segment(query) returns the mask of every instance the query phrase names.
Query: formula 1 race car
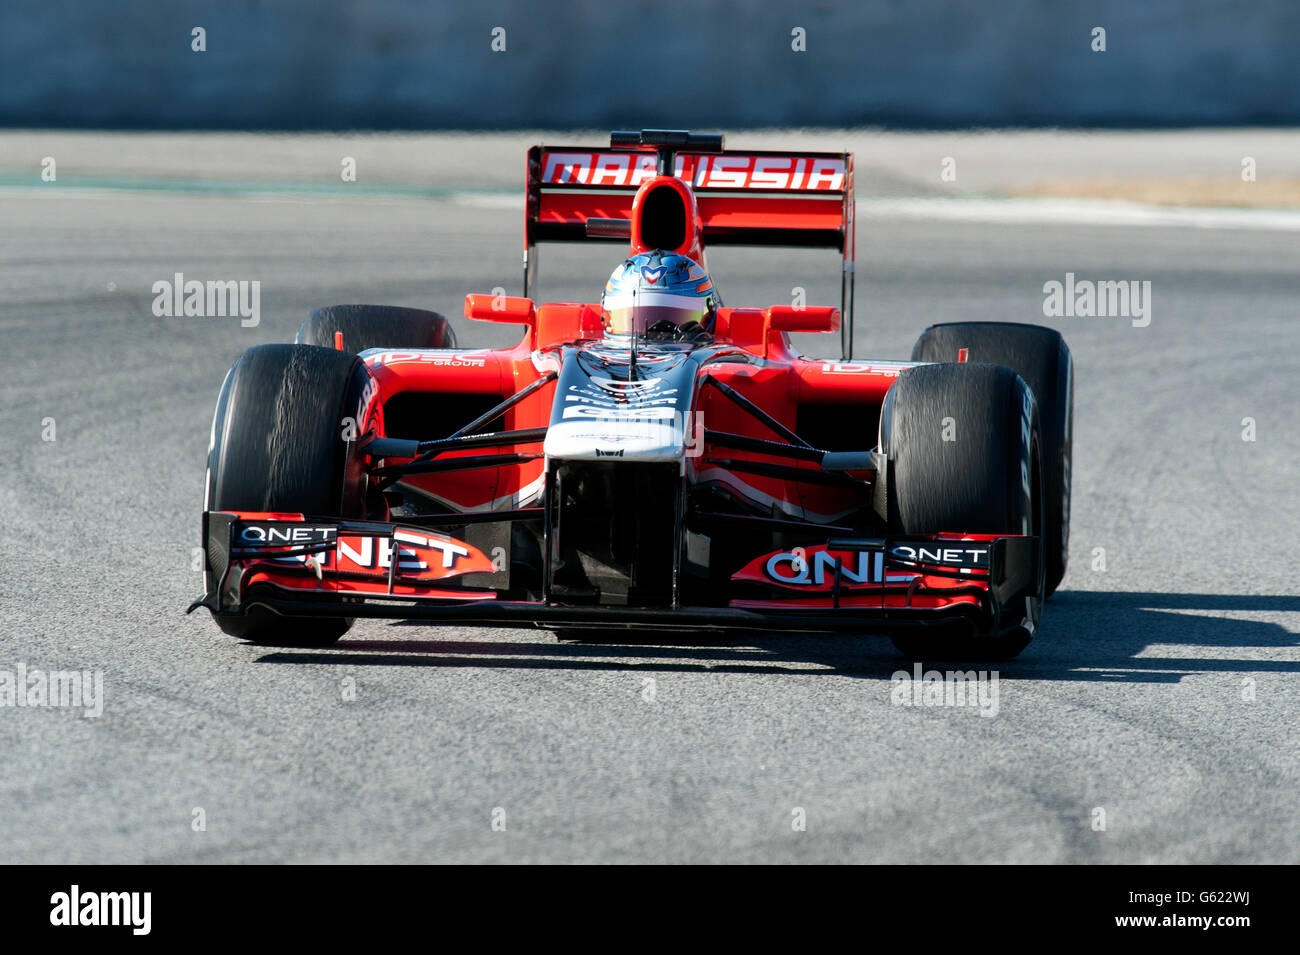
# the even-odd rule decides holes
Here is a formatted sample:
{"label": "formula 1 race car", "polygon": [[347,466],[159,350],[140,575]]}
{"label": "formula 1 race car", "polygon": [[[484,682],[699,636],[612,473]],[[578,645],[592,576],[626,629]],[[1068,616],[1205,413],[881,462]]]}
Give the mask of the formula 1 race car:
{"label": "formula 1 race car", "polygon": [[[384,306],[334,306],[312,313],[293,344],[256,346],[239,358],[221,386],[212,428],[203,519],[206,594],[197,600],[228,634],[268,644],[322,646],[336,641],[358,617],[403,618],[444,625],[537,626],[574,638],[632,630],[883,633],[913,658],[1002,659],[1022,651],[1065,570],[1069,520],[1072,384],[1070,352],[1057,331],[1030,325],[984,322],[935,325],[922,332],[909,361],[854,360],[852,353],[854,206],[852,153],[727,151],[721,135],[647,130],[613,133],[608,148],[534,147],[528,152],[524,297],[469,294],[466,318],[525,326],[518,345],[500,350],[457,348],[450,323],[434,311]],[[724,245],[831,247],[842,255],[842,307],[725,307],[705,265],[707,246]],[[535,304],[529,297],[539,241],[618,241],[626,253],[597,303]],[[791,332],[840,334],[839,359],[808,359],[791,347]]]}

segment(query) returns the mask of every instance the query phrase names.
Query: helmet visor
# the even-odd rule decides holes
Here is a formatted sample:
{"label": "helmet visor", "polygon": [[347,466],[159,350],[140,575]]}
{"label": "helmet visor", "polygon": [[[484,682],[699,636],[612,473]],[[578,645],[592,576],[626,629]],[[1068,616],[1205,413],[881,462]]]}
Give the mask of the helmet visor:
{"label": "helmet visor", "polygon": [[624,296],[606,301],[603,311],[604,328],[607,334],[623,336],[644,336],[648,330],[666,321],[675,327],[692,321],[703,323],[708,315],[707,299],[692,296],[650,292],[639,292],[636,296]]}

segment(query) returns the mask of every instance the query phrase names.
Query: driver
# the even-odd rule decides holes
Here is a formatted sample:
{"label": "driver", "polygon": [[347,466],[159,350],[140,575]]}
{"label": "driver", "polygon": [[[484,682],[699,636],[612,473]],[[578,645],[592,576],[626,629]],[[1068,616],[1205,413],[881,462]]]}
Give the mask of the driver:
{"label": "driver", "polygon": [[687,256],[661,250],[635,254],[615,269],[606,286],[602,298],[602,315],[606,336],[633,336],[654,341],[708,342],[711,338],[720,301],[704,268]]}

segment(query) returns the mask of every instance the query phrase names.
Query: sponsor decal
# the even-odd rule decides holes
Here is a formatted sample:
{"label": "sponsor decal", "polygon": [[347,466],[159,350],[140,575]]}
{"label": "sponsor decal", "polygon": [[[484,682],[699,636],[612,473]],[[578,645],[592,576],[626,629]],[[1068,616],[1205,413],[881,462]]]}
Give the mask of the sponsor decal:
{"label": "sponsor decal", "polygon": [[566,436],[570,439],[597,440],[607,443],[620,443],[638,440],[644,440],[644,435],[641,433],[624,435],[607,433],[603,432],[599,433],[585,432],[587,433],[571,433]]}
{"label": "sponsor decal", "polygon": [[926,544],[896,544],[890,547],[891,557],[905,562],[968,569],[987,569],[989,549],[987,545],[968,542],[960,542],[960,546],[943,542],[935,542]]}
{"label": "sponsor decal", "polygon": [[[678,154],[673,175],[689,182],[697,189],[735,189],[765,191],[807,191],[837,193],[844,190],[845,164],[842,157],[713,155]],[[636,187],[657,175],[656,158],[653,154],[624,152],[549,152],[544,155],[542,181],[544,185],[580,184],[590,186]]]}
{"label": "sponsor decal", "polygon": [[[672,408],[628,409],[606,409],[598,407],[578,406],[565,409],[561,422],[554,422],[547,438],[546,454],[562,458],[587,457],[643,457],[648,452],[680,448],[683,458],[696,458],[703,454],[704,442],[703,412],[695,411],[693,423]],[[600,450],[610,445],[628,445],[628,449]]]}
{"label": "sponsor decal", "polygon": [[236,536],[241,543],[253,546],[266,545],[289,546],[326,542],[333,539],[338,529],[333,526],[314,526],[292,523],[242,524]]}
{"label": "sponsor decal", "polygon": [[[833,589],[837,562],[839,566],[841,590],[862,586],[910,582],[917,574],[903,571],[891,573],[883,551],[830,551],[823,544],[768,554],[754,560],[732,576],[732,580],[758,582],[796,588],[829,591]],[[901,561],[920,567],[931,566],[957,569],[965,573],[988,568],[989,544],[971,541],[895,543],[888,548],[891,561]]]}
{"label": "sponsor decal", "polygon": [[[367,414],[379,392],[378,384],[374,378],[367,376],[366,384],[358,400],[357,410],[353,419],[354,423],[359,422],[370,424]],[[350,437],[344,436],[350,441],[354,434]]]}
{"label": "sponsor decal", "polygon": [[[834,587],[837,563],[839,567],[841,590],[896,581],[893,576],[885,574],[883,552],[849,551],[830,551],[823,545],[819,545],[768,554],[754,560],[732,576],[733,581],[749,581],[795,588],[830,592]],[[911,574],[895,578],[900,582],[911,580]]]}
{"label": "sponsor decal", "polygon": [[262,554],[236,553],[235,560],[255,559],[314,568],[319,573],[324,571],[387,574],[396,558],[397,568],[403,575],[427,579],[442,579],[470,573],[493,573],[496,569],[488,558],[472,545],[441,534],[398,529],[391,540],[386,535],[338,534],[337,527],[296,524],[284,522],[258,522],[238,524],[235,541],[248,548],[290,548],[333,543],[316,553],[284,554],[271,549]]}
{"label": "sponsor decal", "polygon": [[[657,170],[656,155],[643,153],[602,153],[580,152],[573,153],[551,152],[545,154],[542,182],[546,184],[574,184],[620,186],[638,186],[643,182],[656,176]],[[682,160],[686,157],[678,157],[678,167],[680,171]]]}
{"label": "sponsor decal", "polygon": [[764,572],[769,580],[786,585],[809,586],[820,588],[833,584],[836,565],[840,566],[841,585],[879,582],[882,558],[866,552],[845,553],[816,550],[804,553],[786,552],[771,555],[764,565]]}
{"label": "sponsor decal", "polygon": [[[387,569],[391,564],[396,551],[399,569],[428,570],[431,565],[419,551],[426,548],[438,552],[442,559],[432,561],[432,567],[440,567],[445,570],[456,570],[459,560],[470,556],[469,545],[447,538],[432,536],[428,537],[399,533],[395,542],[383,537],[343,537],[338,542],[337,550],[340,558],[345,558],[355,567],[367,569]],[[403,543],[415,546],[402,547]],[[456,573],[467,572],[462,569]]]}
{"label": "sponsor decal", "polygon": [[383,364],[417,363],[442,367],[486,367],[486,356],[480,352],[459,352],[448,350],[427,350],[423,351],[386,351],[365,355],[367,361]]}
{"label": "sponsor decal", "polygon": [[[665,381],[660,378],[650,378],[643,380],[626,380],[607,378],[592,375],[587,378],[589,383],[604,391],[612,394],[637,396],[649,392],[657,392],[664,388]],[[670,392],[675,392],[677,388],[665,389]],[[578,388],[574,384],[571,388]]]}
{"label": "sponsor decal", "polygon": [[672,405],[661,407],[626,407],[614,406],[602,407],[578,404],[564,408],[562,415],[563,419],[578,418],[645,420],[657,420],[674,419],[679,416]]}
{"label": "sponsor decal", "polygon": [[565,397],[565,401],[584,401],[606,405],[631,403],[639,405],[675,403],[678,388],[662,388],[660,380],[654,379],[644,382],[622,382],[610,379],[591,378],[590,382],[595,388],[576,385],[570,385]]}
{"label": "sponsor decal", "polygon": [[596,419],[622,421],[646,421],[677,420],[679,416],[676,410],[678,388],[663,388],[658,380],[643,382],[619,382],[612,379],[591,378],[590,383],[596,387],[571,385],[563,397],[560,419]]}
{"label": "sponsor decal", "polygon": [[836,374],[870,374],[896,378],[900,371],[915,364],[910,362],[883,362],[875,361],[867,363],[829,361],[822,362],[820,370],[825,373]]}

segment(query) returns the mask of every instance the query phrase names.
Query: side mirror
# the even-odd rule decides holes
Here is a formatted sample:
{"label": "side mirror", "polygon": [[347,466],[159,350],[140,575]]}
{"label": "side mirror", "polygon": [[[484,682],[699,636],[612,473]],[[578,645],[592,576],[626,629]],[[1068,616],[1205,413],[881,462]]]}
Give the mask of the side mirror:
{"label": "side mirror", "polygon": [[840,308],[828,306],[809,306],[797,308],[793,306],[773,306],[768,309],[769,329],[773,331],[790,332],[839,332],[841,321]]}
{"label": "side mirror", "polygon": [[513,324],[534,325],[536,316],[536,308],[532,299],[521,297],[474,293],[465,296],[464,317],[475,320]]}

